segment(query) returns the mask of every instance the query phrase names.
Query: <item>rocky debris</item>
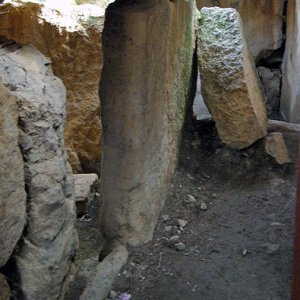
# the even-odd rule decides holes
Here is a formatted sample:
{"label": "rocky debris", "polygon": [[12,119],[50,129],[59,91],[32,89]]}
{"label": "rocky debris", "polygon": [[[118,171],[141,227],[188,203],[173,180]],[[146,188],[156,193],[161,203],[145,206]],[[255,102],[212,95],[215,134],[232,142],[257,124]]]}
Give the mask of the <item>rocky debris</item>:
{"label": "rocky debris", "polygon": [[200,207],[201,210],[206,211],[208,208],[207,204],[205,202],[201,202]]}
{"label": "rocky debris", "polygon": [[175,236],[171,236],[169,239],[169,242],[173,244],[181,242],[180,241],[180,236],[176,235],[173,235]]}
{"label": "rocky debris", "polygon": [[113,290],[111,290],[110,293],[110,298],[116,298],[118,294],[116,294],[118,293]]}
{"label": "rocky debris", "polygon": [[186,245],[184,243],[180,242],[174,245],[176,250],[180,251],[184,251],[186,247]]}
{"label": "rocky debris", "polygon": [[6,280],[5,276],[0,273],[0,300],[9,300],[10,298],[10,288]]}
{"label": "rocky debris", "polygon": [[16,98],[8,89],[4,87],[1,81],[1,73],[0,75],[0,157],[0,243],[0,267],[5,265],[22,234],[26,219],[26,198],[24,172],[24,162],[18,144],[19,131],[17,126],[18,122],[18,110]]}
{"label": "rocky debris", "polygon": [[198,60],[202,84],[202,92],[205,102],[215,121],[218,132],[222,141],[229,146],[236,149],[243,149],[266,135],[267,119],[263,93],[253,61],[248,49],[244,35],[240,18],[238,12],[232,8],[225,9],[214,7],[212,8],[203,8],[201,11],[201,18],[198,33]]}
{"label": "rocky debris", "polygon": [[285,51],[283,60],[282,71],[282,85],[281,102],[280,107],[281,113],[285,120],[289,122],[300,124],[300,88],[299,84],[300,78],[300,58],[299,54],[300,50],[300,33],[299,29],[300,25],[300,15],[299,4],[298,0],[288,0],[287,17],[287,26]]}
{"label": "rocky debris", "polygon": [[163,222],[166,222],[170,220],[170,216],[166,214],[162,215],[162,218]]}
{"label": "rocky debris", "polygon": [[178,219],[177,221],[178,225],[182,228],[185,228],[188,222],[187,221],[182,219]]}
{"label": "rocky debris", "polygon": [[224,8],[233,8],[237,9],[241,16],[244,25],[246,38],[249,46],[250,52],[255,59],[267,55],[271,52],[281,47],[283,39],[282,29],[283,25],[283,18],[284,0],[268,1],[270,0],[244,0],[240,1],[234,0],[196,0],[199,9],[206,7],[216,6]]}
{"label": "rocky debris", "polygon": [[108,295],[112,288],[112,285],[114,281],[121,269],[125,264],[128,258],[128,252],[126,248],[122,245],[118,245],[112,250],[110,254],[103,259],[98,265],[96,269],[95,273],[93,277],[88,283],[80,299],[83,300],[100,299],[104,299]]}
{"label": "rocky debris", "polygon": [[267,254],[271,255],[274,254],[278,253],[278,252],[280,248],[280,244],[264,243],[260,245],[262,246],[261,247],[265,249]]}
{"label": "rocky debris", "polygon": [[187,101],[190,97],[192,82],[192,65],[195,46],[195,31],[196,11],[193,1],[151,1],[146,2],[117,1],[110,5],[106,11],[105,27],[102,40],[105,60],[100,87],[100,95],[102,106],[102,117],[104,140],[103,148],[105,157],[103,161],[101,185],[103,201],[102,214],[103,231],[108,238],[120,237],[132,246],[151,240],[158,216],[164,202],[175,167],[181,133],[185,118]]}
{"label": "rocky debris", "polygon": [[281,87],[281,71],[278,69],[271,69],[261,66],[257,68],[263,86],[266,103],[267,112],[268,116],[270,116],[274,113],[278,113],[279,111]]}
{"label": "rocky debris", "polygon": [[265,140],[265,152],[274,158],[278,164],[283,164],[290,163],[291,161],[281,132],[273,132],[268,135]]}
{"label": "rocky debris", "polygon": [[185,202],[190,203],[195,203],[196,201],[196,199],[193,195],[189,194],[187,196],[187,200],[186,198]]}
{"label": "rocky debris", "polygon": [[74,172],[99,172],[101,160],[101,139],[100,104],[98,92],[100,76],[102,68],[102,54],[101,37],[104,21],[104,9],[97,5],[85,5],[79,6],[66,3],[72,1],[47,1],[46,5],[24,1],[14,1],[0,6],[0,35],[24,45],[31,44],[35,45],[45,56],[50,58],[49,64],[51,64],[55,75],[62,79],[67,91],[67,103],[66,107],[67,115],[65,130],[65,137],[69,160]]}
{"label": "rocky debris", "polygon": [[67,277],[77,244],[77,236],[74,228],[75,218],[74,190],[72,173],[68,163],[64,146],[64,129],[66,96],[64,87],[61,81],[53,75],[49,61],[32,44],[24,47],[3,47],[0,51],[1,62],[0,67],[0,77],[4,83],[16,97],[19,111],[19,117],[18,121],[20,133],[19,142],[24,162],[25,182],[27,189],[27,224],[21,244],[15,254],[16,269],[18,273],[15,280],[20,279],[19,288],[26,299],[44,299],[46,294],[48,299],[56,299],[60,296],[62,286]]}
{"label": "rocky debris", "polygon": [[165,232],[168,232],[172,230],[172,226],[165,226]]}
{"label": "rocky debris", "polygon": [[97,174],[90,173],[92,174],[74,174],[75,199],[76,205],[76,210],[77,214],[83,214],[87,213],[88,206],[92,200],[93,200],[96,195],[97,187],[98,189],[99,180]]}

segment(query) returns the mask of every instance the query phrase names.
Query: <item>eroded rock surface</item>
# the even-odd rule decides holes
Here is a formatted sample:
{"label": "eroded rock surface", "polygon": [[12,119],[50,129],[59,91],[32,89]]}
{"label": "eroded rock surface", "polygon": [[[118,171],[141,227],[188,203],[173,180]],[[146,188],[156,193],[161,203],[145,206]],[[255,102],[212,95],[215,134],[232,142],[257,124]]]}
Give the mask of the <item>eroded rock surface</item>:
{"label": "eroded rock surface", "polygon": [[17,98],[17,103],[19,111],[20,143],[24,162],[25,178],[27,189],[27,213],[28,217],[26,231],[15,255],[20,289],[26,299],[57,299],[60,294],[62,285],[67,276],[73,255],[76,247],[77,239],[74,227],[74,218],[75,214],[74,203],[73,180],[70,166],[67,162],[64,141],[65,104],[66,100],[65,89],[62,83],[58,78],[53,76],[49,60],[44,57],[36,48],[30,45],[22,48],[18,45],[12,43],[11,46],[2,47],[0,51],[0,77],[10,90]]}
{"label": "eroded rock surface", "polygon": [[7,261],[21,236],[26,220],[26,196],[24,178],[24,164],[18,144],[19,131],[17,126],[18,118],[18,111],[16,98],[0,81],[0,158],[0,244],[0,267],[2,267]]}
{"label": "eroded rock surface", "polygon": [[265,147],[266,153],[273,157],[275,159],[278,164],[282,164],[291,163],[291,159],[290,159],[288,151],[284,141],[282,133],[278,132],[273,132],[268,135],[265,140]]}
{"label": "eroded rock surface", "polygon": [[250,51],[253,57],[256,58],[266,55],[271,51],[275,50],[281,47],[283,36],[282,37],[283,16],[284,0],[276,0],[272,1],[268,0],[197,0],[197,5],[199,9],[205,7],[218,6],[222,8],[234,8],[238,10],[242,18],[245,30],[246,36]]}
{"label": "eroded rock surface", "polygon": [[287,15],[287,37],[284,57],[283,66],[282,92],[281,97],[281,113],[286,121],[300,124],[300,84],[299,86],[300,78],[300,30],[299,32],[300,24],[300,0],[289,0],[288,4]]}
{"label": "eroded rock surface", "polygon": [[74,174],[75,197],[76,205],[76,210],[77,214],[83,214],[87,212],[88,206],[93,199],[94,199],[97,188],[98,183],[98,178],[97,174],[96,174],[90,173],[92,174]]}
{"label": "eroded rock surface", "polygon": [[240,149],[245,148],[266,135],[267,120],[263,94],[256,70],[243,33],[242,24],[238,13],[235,9],[229,8],[226,9],[214,7],[201,9],[201,19],[198,32],[198,60],[201,77],[202,89],[203,97],[207,106],[215,121],[220,138],[224,143],[233,148]]}
{"label": "eroded rock surface", "polygon": [[264,92],[268,117],[273,117],[271,116],[275,113],[279,113],[280,102],[281,86],[281,71],[278,69],[271,69],[261,66],[257,68],[260,77]]}
{"label": "eroded rock surface", "polygon": [[100,93],[102,104],[102,116],[104,139],[104,157],[102,181],[103,213],[102,220],[106,237],[111,238],[120,238],[133,246],[150,240],[174,170],[182,128],[184,122],[186,105],[192,81],[192,58],[195,45],[194,26],[194,4],[186,1],[164,1],[153,0],[137,2],[118,1],[108,7],[103,36],[104,66],[100,88]]}
{"label": "eroded rock surface", "polygon": [[52,1],[52,7],[45,6],[35,3],[9,3],[0,6],[0,34],[23,45],[33,43],[45,56],[50,58],[54,74],[63,80],[67,93],[67,121],[65,131],[65,138],[70,162],[74,172],[91,171],[95,172],[99,170],[101,159],[101,137],[100,104],[98,93],[98,89],[102,64],[101,36],[104,19],[104,8],[94,5],[68,5],[64,2],[60,5],[59,1]]}

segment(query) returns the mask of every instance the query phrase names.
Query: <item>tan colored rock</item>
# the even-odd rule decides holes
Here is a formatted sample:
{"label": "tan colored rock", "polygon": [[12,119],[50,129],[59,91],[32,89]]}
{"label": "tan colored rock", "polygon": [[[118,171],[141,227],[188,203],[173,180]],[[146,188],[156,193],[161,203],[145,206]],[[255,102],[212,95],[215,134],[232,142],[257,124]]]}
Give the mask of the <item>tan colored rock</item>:
{"label": "tan colored rock", "polygon": [[291,161],[281,132],[273,132],[268,135],[265,140],[265,147],[266,153],[275,158],[275,159],[278,164],[283,164],[290,163]]}
{"label": "tan colored rock", "polygon": [[25,299],[57,299],[60,295],[63,284],[67,277],[77,244],[77,236],[74,228],[75,220],[75,208],[73,179],[70,167],[67,162],[66,151],[64,145],[64,132],[66,93],[62,81],[53,75],[48,59],[41,54],[33,45],[22,47],[13,44],[9,46],[0,47],[0,78],[17,98],[19,113],[20,144],[24,162],[25,181],[27,188],[27,217],[26,231],[23,235],[22,242],[15,254],[17,276],[20,281],[20,287]]}
{"label": "tan colored rock", "polygon": [[9,300],[10,298],[10,288],[6,280],[5,276],[0,273],[0,300]]}
{"label": "tan colored rock", "polygon": [[5,265],[21,236],[26,220],[26,198],[24,172],[24,164],[18,144],[19,131],[18,128],[18,110],[15,96],[6,88],[4,87],[0,77],[0,158],[0,244],[0,267]]}
{"label": "tan colored rock", "polygon": [[214,7],[201,9],[201,20],[198,32],[198,60],[201,77],[202,89],[203,98],[216,123],[217,130],[222,141],[232,148],[241,149],[249,146],[257,140],[266,135],[267,122],[266,111],[262,89],[256,71],[252,58],[248,50],[247,44],[243,33],[242,24],[238,12],[234,9],[228,8],[226,9]]}
{"label": "tan colored rock", "polygon": [[284,0],[210,0],[197,0],[197,5],[199,9],[205,7],[218,6],[224,8],[234,8],[238,10],[243,21],[246,37],[249,47],[251,53],[254,58],[257,58],[265,54],[271,50],[275,50],[281,47],[282,41],[283,14]]}
{"label": "tan colored rock", "polygon": [[32,42],[45,56],[50,58],[54,74],[62,79],[67,89],[67,121],[65,131],[65,138],[70,161],[74,172],[91,171],[99,170],[101,159],[101,137],[100,104],[98,93],[98,87],[102,65],[101,35],[104,19],[104,10],[100,7],[93,5],[82,6],[70,5],[53,6],[60,10],[34,3],[23,3],[17,4],[6,4],[0,6],[0,35],[24,45]]}
{"label": "tan colored rock", "polygon": [[103,35],[103,48],[105,61],[100,89],[104,138],[104,155],[101,184],[103,201],[102,220],[106,237],[110,239],[119,238],[131,245],[136,245],[151,240],[159,212],[162,207],[175,166],[182,129],[185,118],[187,100],[189,96],[192,79],[192,58],[195,45],[194,22],[194,5],[187,1],[165,1],[152,0],[132,2],[118,1],[108,7],[106,15],[106,24]]}
{"label": "tan colored rock", "polygon": [[282,68],[283,72],[282,85],[281,104],[280,106],[282,114],[286,121],[294,123],[300,124],[300,53],[300,2],[299,0],[289,0],[288,4],[287,15],[287,37],[284,56],[283,64]]}
{"label": "tan colored rock", "polygon": [[89,203],[94,199],[97,190],[97,186],[99,182],[97,174],[74,174],[75,197],[76,205],[76,210],[77,214],[83,214],[87,212],[87,208]]}

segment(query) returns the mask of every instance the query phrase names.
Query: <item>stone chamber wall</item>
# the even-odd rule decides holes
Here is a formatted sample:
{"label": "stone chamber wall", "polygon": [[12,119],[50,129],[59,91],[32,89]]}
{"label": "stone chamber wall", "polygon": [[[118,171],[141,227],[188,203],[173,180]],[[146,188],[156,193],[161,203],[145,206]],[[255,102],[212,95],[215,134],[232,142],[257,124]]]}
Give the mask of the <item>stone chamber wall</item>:
{"label": "stone chamber wall", "polygon": [[[76,213],[74,195],[73,173],[101,173],[101,229],[108,242],[108,254],[117,241],[126,247],[139,245],[150,240],[175,167],[182,129],[193,100],[196,81],[196,40],[198,40],[197,57],[202,83],[203,98],[217,124],[219,134],[225,144],[238,149],[246,147],[266,135],[266,114],[264,104],[265,97],[268,116],[300,124],[299,95],[299,26],[300,0],[227,0],[167,1],[151,0],[133,1],[117,0],[108,7],[104,24],[105,7],[112,1],[75,1],[67,1],[60,6],[49,0],[49,6],[27,1],[4,1],[0,8],[0,264],[0,294],[9,295],[7,281],[15,299],[62,299],[67,286],[78,246],[78,240],[75,227]],[[211,18],[211,11],[204,9],[200,21],[198,8],[215,6],[236,8],[242,17],[231,11],[213,11],[221,21],[225,17],[222,39],[215,34],[217,26]],[[227,93],[234,94],[236,103],[241,103],[242,116],[232,109],[232,103],[224,103],[223,107],[213,105],[217,100],[229,98]],[[209,65],[211,49],[217,50],[224,58],[220,65]],[[247,122],[255,129],[244,140],[232,133],[243,127],[248,133]],[[235,29],[233,40],[227,25],[227,16]],[[228,56],[225,45],[237,43]],[[216,89],[207,78],[220,82]],[[230,76],[232,80],[218,80]],[[242,77],[241,82],[232,79]],[[233,68],[232,61],[239,65]],[[222,92],[229,83],[230,88]]]}

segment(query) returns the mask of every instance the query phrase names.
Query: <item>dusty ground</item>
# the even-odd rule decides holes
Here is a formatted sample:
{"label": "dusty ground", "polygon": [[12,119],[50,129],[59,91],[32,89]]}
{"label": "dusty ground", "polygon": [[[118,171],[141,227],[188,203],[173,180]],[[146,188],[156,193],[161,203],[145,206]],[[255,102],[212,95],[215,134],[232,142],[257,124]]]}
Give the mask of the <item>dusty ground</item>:
{"label": "dusty ground", "polygon": [[[117,293],[126,292],[135,300],[190,300],[194,299],[215,300],[285,300],[289,299],[290,270],[291,264],[296,175],[295,164],[278,166],[275,161],[264,153],[262,141],[243,151],[234,151],[227,148],[219,142],[213,122],[195,124],[186,130],[178,167],[164,208],[158,222],[152,242],[135,249],[131,249],[129,262],[122,271],[113,288]],[[83,242],[82,258],[86,259],[84,275],[97,260],[95,248],[97,243],[91,245],[88,236],[84,234],[84,224],[81,231],[87,241]],[[284,134],[290,153],[295,162],[296,156],[297,134]],[[70,299],[76,299],[74,294],[78,295],[81,286],[77,284]],[[183,229],[178,224],[178,218],[188,222]],[[180,240],[171,243],[170,238],[178,235]],[[163,215],[168,215],[169,220],[163,220]]]}

